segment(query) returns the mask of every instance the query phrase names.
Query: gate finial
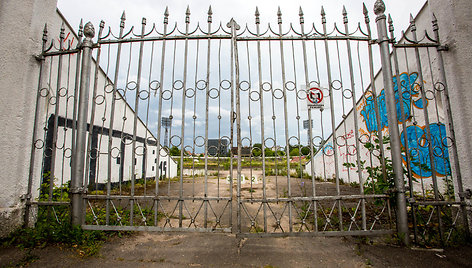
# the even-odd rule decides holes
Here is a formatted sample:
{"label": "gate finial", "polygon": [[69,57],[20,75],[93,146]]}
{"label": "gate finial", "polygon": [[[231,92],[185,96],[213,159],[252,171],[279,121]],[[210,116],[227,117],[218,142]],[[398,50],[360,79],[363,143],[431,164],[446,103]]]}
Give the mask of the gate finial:
{"label": "gate finial", "polygon": [[229,28],[233,28],[233,26],[235,30],[239,30],[240,28],[240,27],[236,22],[233,17],[232,19],[231,17],[231,20],[227,23],[227,27]]}
{"label": "gate finial", "polygon": [[365,20],[365,23],[368,24],[369,24],[370,20],[368,14],[368,9],[366,7],[365,3],[363,3],[363,12]]}
{"label": "gate finial", "polygon": [[436,17],[434,13],[433,12],[432,17],[433,31],[437,31],[439,27],[438,26],[438,22]]}
{"label": "gate finial", "polygon": [[259,19],[260,14],[257,6],[256,5],[255,16],[255,22],[256,24],[260,24],[260,17]]}
{"label": "gate finial", "polygon": [[83,19],[81,19],[79,25],[78,37],[81,38],[83,35]]}
{"label": "gate finial", "polygon": [[124,28],[125,24],[126,17],[125,12],[124,10],[121,17],[120,28]]}
{"label": "gate finial", "polygon": [[210,4],[207,14],[208,14],[208,18],[207,22],[210,23],[212,23],[212,13],[213,15],[212,9]]}
{"label": "gate finial", "polygon": [[95,35],[95,30],[93,24],[91,22],[87,22],[84,27],[84,34],[86,38],[92,39]]}
{"label": "gate finial", "polygon": [[278,17],[278,24],[282,24],[282,15],[281,10],[279,5],[278,7],[277,15]]}
{"label": "gate finial", "polygon": [[189,5],[187,5],[186,13],[184,14],[186,14],[185,23],[188,23],[186,24],[190,23],[190,14],[191,14],[190,12]]}
{"label": "gate finial", "polygon": [[414,32],[416,31],[416,25],[415,20],[411,13],[410,12],[410,17],[411,31]]}
{"label": "gate finial", "polygon": [[393,32],[394,30],[393,21],[390,14],[388,14],[388,18],[389,32]]}
{"label": "gate finial", "polygon": [[345,7],[343,4],[342,16],[343,14],[343,23],[345,24],[349,23],[348,22],[347,12]]}
{"label": "gate finial", "polygon": [[301,6],[300,5],[299,10],[300,24],[304,24],[304,14]]}
{"label": "gate finial", "polygon": [[385,10],[385,5],[383,1],[381,0],[377,0],[374,5],[374,13],[378,16],[384,14]]}
{"label": "gate finial", "polygon": [[164,24],[168,24],[168,19],[169,13],[167,5],[164,13]]}
{"label": "gate finial", "polygon": [[46,42],[47,40],[48,31],[47,28],[47,23],[45,23],[43,30],[43,34],[42,38],[43,42]]}
{"label": "gate finial", "polygon": [[321,13],[320,13],[322,17],[322,24],[325,24],[326,22],[326,17],[325,17],[326,15],[323,5],[321,8]]}

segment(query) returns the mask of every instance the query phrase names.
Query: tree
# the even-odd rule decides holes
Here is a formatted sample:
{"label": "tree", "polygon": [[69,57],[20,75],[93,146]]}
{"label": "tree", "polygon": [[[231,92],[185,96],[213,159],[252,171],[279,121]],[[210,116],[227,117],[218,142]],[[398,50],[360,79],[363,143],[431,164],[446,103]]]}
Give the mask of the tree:
{"label": "tree", "polygon": [[169,152],[171,156],[180,156],[180,150],[177,148],[179,147],[173,146],[170,150]]}

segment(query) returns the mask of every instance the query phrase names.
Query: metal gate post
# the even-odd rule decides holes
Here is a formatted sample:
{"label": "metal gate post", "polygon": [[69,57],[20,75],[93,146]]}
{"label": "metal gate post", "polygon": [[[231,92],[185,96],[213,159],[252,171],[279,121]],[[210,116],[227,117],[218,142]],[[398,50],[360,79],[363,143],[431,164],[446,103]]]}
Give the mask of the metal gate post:
{"label": "metal gate post", "polygon": [[391,145],[391,155],[395,177],[396,195],[396,218],[398,235],[402,240],[405,245],[409,245],[410,241],[409,236],[407,212],[405,193],[402,158],[401,153],[401,142],[399,133],[394,90],[392,72],[392,68],[389,47],[389,39],[387,33],[385,10],[385,3],[381,0],[376,0],[374,7],[374,13],[377,15],[376,20],[378,35],[378,43],[380,47],[382,71],[383,75],[383,81],[385,93],[388,122]]}
{"label": "metal gate post", "polygon": [[87,129],[87,120],[91,72],[92,50],[93,43],[92,39],[96,33],[91,22],[88,22],[84,28],[84,32],[85,38],[82,44],[83,53],[80,82],[77,129],[76,144],[74,155],[73,169],[74,173],[71,179],[71,186],[70,190],[71,196],[71,218],[73,226],[82,224],[83,218],[83,184],[85,172],[85,165]]}

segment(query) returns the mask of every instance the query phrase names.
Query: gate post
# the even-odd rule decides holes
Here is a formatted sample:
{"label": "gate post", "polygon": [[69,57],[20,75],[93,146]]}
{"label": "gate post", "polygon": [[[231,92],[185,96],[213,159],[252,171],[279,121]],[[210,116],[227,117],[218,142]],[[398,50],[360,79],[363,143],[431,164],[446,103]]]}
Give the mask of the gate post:
{"label": "gate post", "polygon": [[381,61],[386,103],[390,139],[391,143],[391,153],[393,168],[395,176],[396,198],[396,218],[398,235],[402,240],[405,245],[409,245],[410,241],[409,236],[407,212],[404,180],[402,159],[401,152],[401,144],[398,126],[398,121],[396,111],[395,95],[393,83],[392,68],[389,47],[389,39],[387,33],[385,10],[385,3],[381,0],[376,0],[374,7],[374,13],[377,15],[376,20],[378,36],[378,43],[380,47]]}
{"label": "gate post", "polygon": [[85,165],[87,129],[87,121],[91,70],[92,52],[93,43],[92,39],[96,33],[91,22],[88,22],[84,28],[84,32],[85,38],[82,44],[82,62],[78,106],[78,115],[77,126],[76,145],[74,154],[73,171],[74,171],[71,178],[71,186],[70,190],[71,196],[71,221],[73,225],[80,225],[83,221],[83,197],[82,195],[84,191],[83,184],[85,172]]}

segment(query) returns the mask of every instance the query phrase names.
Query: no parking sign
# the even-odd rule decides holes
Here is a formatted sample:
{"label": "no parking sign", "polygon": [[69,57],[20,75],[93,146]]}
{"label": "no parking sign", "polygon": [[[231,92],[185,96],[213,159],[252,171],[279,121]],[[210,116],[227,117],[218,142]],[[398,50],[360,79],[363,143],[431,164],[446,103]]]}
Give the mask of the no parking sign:
{"label": "no parking sign", "polygon": [[315,87],[314,87],[307,89],[307,105],[309,109],[313,108],[316,109],[320,109],[324,108],[324,97],[323,90],[319,88]]}

